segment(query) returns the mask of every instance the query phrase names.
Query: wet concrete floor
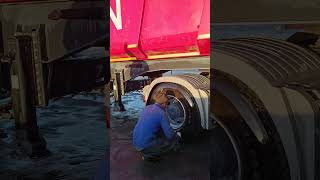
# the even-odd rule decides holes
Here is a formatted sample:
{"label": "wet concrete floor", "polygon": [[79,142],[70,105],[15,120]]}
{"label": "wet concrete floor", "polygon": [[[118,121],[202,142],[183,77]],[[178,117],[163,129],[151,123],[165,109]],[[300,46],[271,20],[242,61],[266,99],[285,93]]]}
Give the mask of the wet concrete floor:
{"label": "wet concrete floor", "polygon": [[0,180],[90,180],[94,179],[99,164],[101,160],[108,152],[108,131],[105,125],[105,119],[104,100],[102,95],[98,94],[89,94],[84,93],[74,96],[67,96],[50,103],[49,107],[43,108],[38,108],[37,113],[39,129],[41,133],[47,142],[47,147],[51,153],[48,157],[39,159],[32,159],[26,156],[25,154],[15,147],[14,140],[14,119],[8,119],[0,118],[0,128],[5,136],[0,136]]}

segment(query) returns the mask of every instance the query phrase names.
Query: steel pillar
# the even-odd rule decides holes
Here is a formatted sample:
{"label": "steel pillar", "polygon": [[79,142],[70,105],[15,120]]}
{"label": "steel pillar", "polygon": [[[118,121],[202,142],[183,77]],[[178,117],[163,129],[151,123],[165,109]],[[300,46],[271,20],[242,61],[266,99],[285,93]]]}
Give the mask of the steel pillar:
{"label": "steel pillar", "polygon": [[10,44],[12,49],[15,53],[15,58],[9,63],[11,64],[10,71],[12,94],[13,106],[13,110],[15,121],[15,125],[16,129],[15,134],[15,139],[17,144],[28,156],[33,157],[46,156],[49,152],[46,147],[46,142],[44,138],[40,135],[39,130],[37,123],[36,110],[36,98],[34,82],[36,74],[34,72],[34,64],[33,59],[35,55],[33,49],[33,41],[32,36],[18,33],[13,39],[12,37]]}
{"label": "steel pillar", "polygon": [[124,88],[125,88],[123,75],[123,71],[120,71],[115,73],[115,80],[113,81],[113,85],[114,93],[115,103],[119,111],[125,111],[125,108],[122,102],[122,96],[124,93]]}

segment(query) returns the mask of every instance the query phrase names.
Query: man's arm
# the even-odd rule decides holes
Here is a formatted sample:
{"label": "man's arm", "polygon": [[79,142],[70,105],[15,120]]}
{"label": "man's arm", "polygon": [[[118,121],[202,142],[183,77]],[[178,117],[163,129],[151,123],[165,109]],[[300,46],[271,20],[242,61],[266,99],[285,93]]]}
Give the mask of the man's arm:
{"label": "man's arm", "polygon": [[169,123],[169,120],[166,114],[164,113],[162,113],[161,116],[162,116],[161,119],[161,126],[164,133],[167,138],[167,139],[172,140],[176,135],[175,131],[172,129]]}

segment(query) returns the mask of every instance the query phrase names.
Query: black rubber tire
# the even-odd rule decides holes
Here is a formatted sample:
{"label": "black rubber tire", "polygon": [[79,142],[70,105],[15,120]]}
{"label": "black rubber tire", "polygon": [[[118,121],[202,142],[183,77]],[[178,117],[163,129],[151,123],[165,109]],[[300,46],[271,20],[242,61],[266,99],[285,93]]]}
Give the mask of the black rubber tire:
{"label": "black rubber tire", "polygon": [[[246,180],[248,179],[253,180],[261,180],[278,179],[289,180],[290,178],[289,170],[286,162],[282,162],[286,160],[284,157],[279,157],[279,147],[277,147],[275,142],[271,142],[264,144],[259,143],[251,131],[244,122],[242,119],[236,119],[224,121],[224,128],[220,124],[212,131],[216,131],[211,138],[211,164],[210,171],[211,179]],[[238,178],[238,174],[241,174],[241,178]]]}
{"label": "black rubber tire", "polygon": [[218,126],[212,132],[210,140],[210,153],[211,157],[210,162],[210,179],[216,180],[223,179],[234,179],[235,173],[237,169],[237,157],[232,143],[229,138],[227,134],[222,127]]}
{"label": "black rubber tire", "polygon": [[177,84],[173,83],[161,83],[154,88],[151,93],[151,97],[148,101],[147,104],[154,104],[153,95],[162,89],[164,89],[167,95],[170,95],[175,97],[179,99],[182,103],[185,109],[186,113],[186,117],[184,122],[181,128],[179,129],[174,129],[181,132],[182,134],[182,139],[190,139],[190,138],[195,136],[201,129],[201,123],[200,114],[196,103],[190,92],[183,87]]}
{"label": "black rubber tire", "polygon": [[246,180],[248,179],[253,180],[264,179],[260,176],[260,172],[257,168],[261,162],[257,157],[257,153],[253,147],[257,145],[258,141],[255,141],[254,136],[251,136],[251,132],[247,129],[242,127],[241,120],[237,119],[230,120],[224,121],[217,126],[213,131],[216,131],[211,138],[211,164],[210,171],[211,179],[224,180],[222,179],[233,180]]}

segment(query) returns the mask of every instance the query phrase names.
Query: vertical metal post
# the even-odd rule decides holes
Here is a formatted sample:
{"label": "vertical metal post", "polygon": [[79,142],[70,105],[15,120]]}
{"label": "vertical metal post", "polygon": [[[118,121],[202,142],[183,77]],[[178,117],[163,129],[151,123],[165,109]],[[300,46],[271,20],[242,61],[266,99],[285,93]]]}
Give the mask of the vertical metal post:
{"label": "vertical metal post", "polygon": [[37,122],[35,104],[34,84],[33,64],[32,60],[33,56],[32,45],[32,36],[29,36],[21,34],[17,34],[15,38],[11,45],[14,45],[15,53],[15,57],[12,62],[10,71],[11,77],[12,96],[13,102],[13,108],[15,120],[16,132],[16,141],[19,147],[24,151],[31,157],[36,156],[43,156],[48,154],[48,151],[46,147],[46,141],[39,133]]}
{"label": "vertical metal post", "polygon": [[122,102],[122,94],[124,94],[124,85],[123,78],[123,74],[120,70],[120,72],[116,72],[115,75],[115,79],[113,84],[114,90],[114,92],[115,102],[119,109],[119,111],[125,111],[125,108]]}

